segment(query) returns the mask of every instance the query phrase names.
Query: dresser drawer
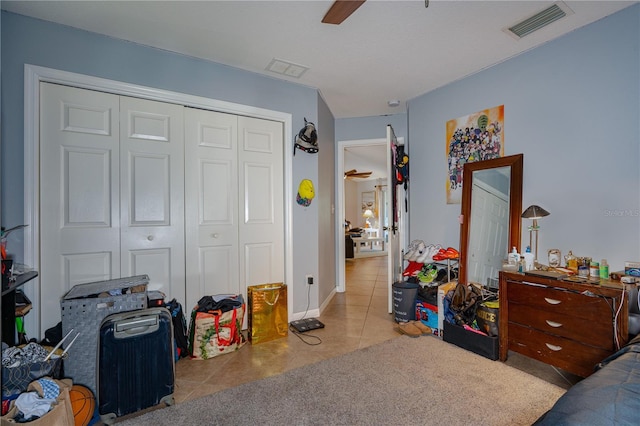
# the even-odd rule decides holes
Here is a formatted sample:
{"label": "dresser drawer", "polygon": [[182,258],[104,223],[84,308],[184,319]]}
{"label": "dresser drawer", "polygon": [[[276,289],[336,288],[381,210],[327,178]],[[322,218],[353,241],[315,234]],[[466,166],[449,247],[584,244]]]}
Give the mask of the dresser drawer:
{"label": "dresser drawer", "polygon": [[540,331],[572,339],[584,344],[597,347],[608,350],[613,350],[614,346],[613,333],[613,321],[610,315],[608,316],[596,317],[589,321],[572,315],[567,315],[551,311],[541,310],[530,306],[510,303],[508,307],[508,314],[509,322],[531,327]]}
{"label": "dresser drawer", "polygon": [[585,319],[591,322],[601,320],[606,317],[607,324],[612,316],[612,309],[609,305],[611,299],[598,296],[592,296],[554,288],[507,281],[509,303],[515,303],[529,306],[535,308],[563,315],[572,316]]}
{"label": "dresser drawer", "polygon": [[586,377],[593,373],[595,365],[614,352],[582,344],[576,341],[549,334],[510,322],[508,326],[508,343],[509,349],[580,376]]}

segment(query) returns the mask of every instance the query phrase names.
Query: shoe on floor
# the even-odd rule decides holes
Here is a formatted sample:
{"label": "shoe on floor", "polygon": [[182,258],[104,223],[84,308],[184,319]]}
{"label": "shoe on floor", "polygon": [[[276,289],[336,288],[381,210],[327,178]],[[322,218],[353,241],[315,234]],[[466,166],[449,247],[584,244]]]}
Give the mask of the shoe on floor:
{"label": "shoe on floor", "polygon": [[405,334],[409,336],[410,337],[418,337],[422,335],[422,331],[414,324],[410,322],[402,322],[398,323],[398,329],[401,334]]}
{"label": "shoe on floor", "polygon": [[432,333],[432,328],[424,324],[420,321],[416,320],[409,323],[412,324],[421,331],[422,335],[431,335]]}

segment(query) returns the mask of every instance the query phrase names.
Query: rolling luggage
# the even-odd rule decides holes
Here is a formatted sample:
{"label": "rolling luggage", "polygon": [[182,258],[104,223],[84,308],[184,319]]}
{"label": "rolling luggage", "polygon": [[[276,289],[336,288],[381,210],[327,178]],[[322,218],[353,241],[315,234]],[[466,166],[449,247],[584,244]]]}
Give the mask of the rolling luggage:
{"label": "rolling luggage", "polygon": [[174,402],[173,396],[175,373],[172,317],[170,313],[165,307],[158,307],[109,315],[101,323],[98,341],[98,406],[101,419],[105,424],[111,424],[119,417],[129,414],[163,403],[171,406]]}

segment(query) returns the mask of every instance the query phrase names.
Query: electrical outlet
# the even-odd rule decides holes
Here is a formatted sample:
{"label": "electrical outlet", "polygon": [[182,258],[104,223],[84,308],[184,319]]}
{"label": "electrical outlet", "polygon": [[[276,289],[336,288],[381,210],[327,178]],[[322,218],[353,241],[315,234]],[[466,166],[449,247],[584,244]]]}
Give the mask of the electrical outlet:
{"label": "electrical outlet", "polygon": [[306,283],[309,285],[313,285],[314,283],[314,279],[312,275],[307,275],[305,276],[306,280]]}

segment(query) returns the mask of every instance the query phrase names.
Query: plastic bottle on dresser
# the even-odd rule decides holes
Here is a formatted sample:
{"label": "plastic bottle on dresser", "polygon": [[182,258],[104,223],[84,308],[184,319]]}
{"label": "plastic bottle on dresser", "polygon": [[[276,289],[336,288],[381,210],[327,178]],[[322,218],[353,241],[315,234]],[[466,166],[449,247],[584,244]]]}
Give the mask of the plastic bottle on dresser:
{"label": "plastic bottle on dresser", "polygon": [[529,271],[534,269],[534,256],[531,252],[530,246],[527,246],[526,249],[525,253],[522,255],[524,259],[525,263],[525,267],[524,269],[525,271]]}
{"label": "plastic bottle on dresser", "polygon": [[602,259],[601,263],[600,261],[599,274],[601,279],[609,279],[609,266],[606,259]]}
{"label": "plastic bottle on dresser", "polygon": [[508,255],[508,263],[517,267],[518,267],[520,260],[520,255],[517,251],[516,247],[513,247],[511,252]]}

